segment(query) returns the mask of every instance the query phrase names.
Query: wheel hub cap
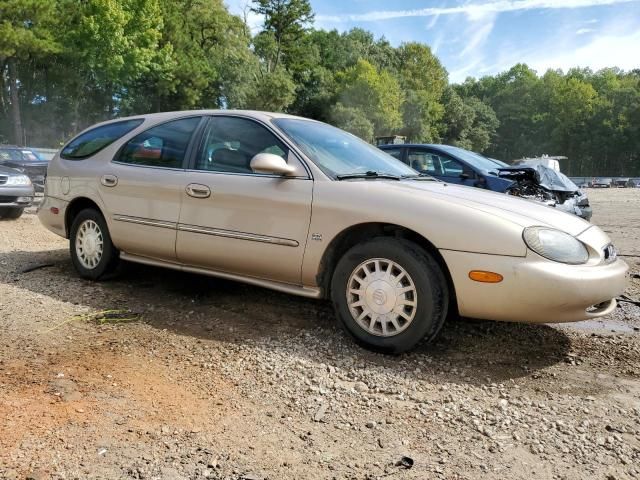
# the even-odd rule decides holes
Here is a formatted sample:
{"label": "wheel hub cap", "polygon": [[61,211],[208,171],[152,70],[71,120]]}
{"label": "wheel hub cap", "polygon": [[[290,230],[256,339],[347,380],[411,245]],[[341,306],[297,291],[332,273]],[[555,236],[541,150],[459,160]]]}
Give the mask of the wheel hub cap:
{"label": "wheel hub cap", "polygon": [[405,330],[414,319],[417,307],[417,292],[413,281],[407,272],[399,264],[387,259],[379,258],[367,260],[355,268],[349,279],[346,292],[348,305],[352,316],[359,326],[372,334],[379,336],[391,336],[396,335]]}
{"label": "wheel hub cap", "polygon": [[85,220],[80,226],[76,235],[76,240],[75,244],[77,257],[84,268],[91,269],[95,268],[99,263],[102,257],[103,251],[103,235],[99,226],[94,220]]}

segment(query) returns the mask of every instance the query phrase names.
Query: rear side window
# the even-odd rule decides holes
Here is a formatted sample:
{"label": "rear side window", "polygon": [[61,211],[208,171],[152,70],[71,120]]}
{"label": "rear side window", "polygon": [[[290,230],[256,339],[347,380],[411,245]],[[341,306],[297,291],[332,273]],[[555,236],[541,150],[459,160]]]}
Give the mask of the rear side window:
{"label": "rear side window", "polygon": [[172,121],[154,127],[136,136],[124,145],[115,161],[128,164],[154,167],[175,168],[182,168],[184,157],[192,135],[200,121],[201,117],[191,117]]}
{"label": "rear side window", "polygon": [[60,155],[63,159],[78,160],[86,158],[98,152],[137,127],[143,123],[143,119],[135,119],[112,123],[95,128],[84,133],[77,137],[64,147]]}

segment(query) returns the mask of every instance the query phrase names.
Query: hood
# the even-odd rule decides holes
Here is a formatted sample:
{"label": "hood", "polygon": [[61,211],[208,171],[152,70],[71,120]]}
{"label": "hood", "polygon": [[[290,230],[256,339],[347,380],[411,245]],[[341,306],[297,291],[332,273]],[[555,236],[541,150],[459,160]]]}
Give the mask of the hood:
{"label": "hood", "polygon": [[455,185],[439,182],[412,180],[403,181],[377,182],[405,192],[419,193],[423,195],[437,197],[448,202],[452,202],[464,207],[478,210],[499,217],[517,224],[524,228],[535,225],[552,227],[575,236],[590,228],[591,224],[578,217],[532,201],[512,196],[476,188]]}
{"label": "hood", "polygon": [[6,176],[23,175],[21,172],[13,168],[0,164],[0,175]]}
{"label": "hood", "polygon": [[13,168],[17,167],[22,168],[46,168],[49,164],[49,162],[45,160],[30,161],[28,160],[5,160],[2,164]]}
{"label": "hood", "polygon": [[516,181],[527,180],[536,183],[550,191],[563,192],[568,192],[572,193],[578,191],[579,187],[565,175],[551,168],[541,165],[535,165],[530,167],[518,166],[497,169],[499,177]]}

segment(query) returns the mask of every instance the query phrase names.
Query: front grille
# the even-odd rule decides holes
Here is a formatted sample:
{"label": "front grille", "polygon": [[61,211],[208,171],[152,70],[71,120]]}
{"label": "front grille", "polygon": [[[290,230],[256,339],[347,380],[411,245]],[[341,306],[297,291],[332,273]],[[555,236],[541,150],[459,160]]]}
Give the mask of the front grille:
{"label": "front grille", "polygon": [[0,176],[0,185],[3,185],[7,183],[8,177],[9,176]]}
{"label": "front grille", "polygon": [[16,201],[17,197],[13,196],[0,196],[0,203],[12,203]]}

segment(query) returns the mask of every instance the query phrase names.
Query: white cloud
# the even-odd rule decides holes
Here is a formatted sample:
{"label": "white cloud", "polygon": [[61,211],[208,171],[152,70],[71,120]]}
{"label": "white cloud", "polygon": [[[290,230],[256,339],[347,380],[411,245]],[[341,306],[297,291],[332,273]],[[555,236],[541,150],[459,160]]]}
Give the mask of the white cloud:
{"label": "white cloud", "polygon": [[252,32],[255,32],[261,28],[264,22],[264,17],[251,11],[251,7],[252,3],[251,0],[224,0],[230,12],[244,19]]}
{"label": "white cloud", "polygon": [[482,68],[482,62],[478,59],[475,60],[463,66],[454,70],[449,73],[449,77],[450,81],[454,83],[458,83],[464,81],[466,77],[474,74],[477,70]]}
{"label": "white cloud", "polygon": [[484,16],[477,19],[467,28],[467,39],[465,43],[465,48],[458,54],[459,58],[463,58],[469,54],[476,55],[478,50],[482,49],[486,41],[493,30],[495,22],[495,13],[494,15]]}
{"label": "white cloud", "polygon": [[451,71],[449,77],[452,82],[457,83],[462,82],[468,76],[493,75],[507,70],[517,63],[525,63],[540,74],[544,74],[549,69],[561,69],[565,72],[574,67],[588,67],[595,71],[614,66],[628,71],[640,67],[640,54],[637,47],[640,43],[640,31],[635,26],[632,20],[608,22],[601,28],[587,36],[576,36],[573,31],[567,31],[562,35],[537,44],[516,45],[512,41],[503,44],[489,56],[481,56],[482,52],[478,52],[478,59],[470,62],[458,62]]}
{"label": "white cloud", "polygon": [[543,9],[570,9],[637,2],[640,0],[495,0],[484,3],[467,3],[462,5],[450,7],[430,7],[421,9],[386,11],[373,11],[367,13],[335,16],[329,15],[319,15],[315,18],[320,22],[332,23],[378,21],[396,18],[417,17],[429,17],[439,15],[465,14],[471,18],[478,18],[483,15],[526,10]]}
{"label": "white cloud", "polygon": [[429,30],[434,27],[438,20],[440,16],[440,15],[437,14],[432,16],[429,22],[426,27],[427,29],[428,30]]}
{"label": "white cloud", "polygon": [[[640,44],[640,30],[631,29],[626,31],[617,30],[619,33],[593,35],[591,40],[587,43],[572,49],[562,49],[553,54],[539,52],[537,56],[525,60],[529,65],[541,73],[550,68],[566,70],[573,67],[589,67],[594,70],[615,66],[625,70],[629,70],[640,67],[640,54],[638,48]],[[614,28],[607,31],[617,32]]]}
{"label": "white cloud", "polygon": [[437,55],[437,53],[444,39],[444,35],[441,33],[436,36],[435,40],[431,43],[430,47],[434,55]]}
{"label": "white cloud", "polygon": [[582,35],[590,33],[594,31],[594,29],[590,28],[580,28],[576,32],[575,31],[576,35]]}

